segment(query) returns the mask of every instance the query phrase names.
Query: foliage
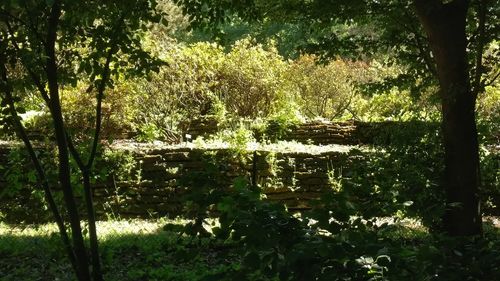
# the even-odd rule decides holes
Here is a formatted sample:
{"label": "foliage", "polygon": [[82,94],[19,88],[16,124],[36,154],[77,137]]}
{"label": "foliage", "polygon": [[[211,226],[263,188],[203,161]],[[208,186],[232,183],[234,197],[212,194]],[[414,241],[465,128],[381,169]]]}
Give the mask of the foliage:
{"label": "foliage", "polygon": [[484,122],[489,123],[489,126],[492,131],[498,130],[498,124],[500,120],[500,85],[499,83],[486,87],[485,92],[478,97],[477,106],[477,111],[478,119],[479,123]]}
{"label": "foliage", "polygon": [[[36,173],[25,150],[15,147],[10,149],[4,167],[0,167],[0,172],[4,177],[5,182],[1,185],[0,194],[0,200],[2,203],[0,207],[0,217],[2,221],[17,224],[26,224],[50,222],[52,219],[52,215],[48,206],[44,195],[44,191],[40,188]],[[108,149],[103,149],[99,154],[96,160],[96,173],[91,180],[92,184],[112,181],[115,180],[130,180],[135,177],[136,165],[135,160],[131,154],[126,151],[115,151]],[[52,188],[56,203],[63,204],[63,195],[61,189],[57,187],[57,162],[56,151],[47,147],[37,148],[37,154],[43,166],[48,172],[46,175],[49,184]],[[83,191],[82,189],[80,175],[77,171],[77,164],[71,161],[72,169],[71,179],[74,187],[74,191],[77,196],[82,196]],[[85,212],[83,206],[79,205],[80,211]],[[106,209],[105,206],[98,206],[99,209]]]}
{"label": "foliage", "polygon": [[[213,118],[218,121],[220,129],[235,129],[242,119],[252,119],[285,130],[295,124],[303,121],[305,116],[310,119],[321,117],[338,120],[352,119],[376,121],[381,120],[403,120],[416,119],[435,120],[437,113],[433,102],[428,100],[425,93],[419,98],[414,98],[407,92],[393,87],[374,95],[366,95],[362,86],[392,75],[395,70],[386,70],[375,61],[370,63],[349,61],[340,59],[322,63],[317,56],[305,55],[294,61],[286,60],[278,55],[274,47],[255,44],[254,39],[247,38],[236,42],[228,53],[224,53],[222,47],[213,43],[198,43],[187,46],[175,44],[163,54],[167,63],[158,74],[152,74],[148,80],[140,79],[130,84],[131,88],[125,87],[125,96],[133,96],[133,125],[139,132],[139,140],[161,139],[171,142],[178,142],[184,139],[183,133],[190,127],[190,120],[208,118]],[[266,133],[272,140],[276,137],[269,135],[272,128]],[[265,133],[262,127],[258,137]]]}
{"label": "foliage", "polygon": [[296,125],[301,123],[298,119],[295,114],[291,117],[284,115],[280,115],[270,119],[266,122],[262,128],[258,128],[255,130],[255,134],[260,141],[265,142],[267,141],[276,142],[281,139],[293,130]]}
{"label": "foliage", "polygon": [[288,73],[289,78],[292,82],[299,93],[302,112],[309,118],[322,117],[331,120],[336,119],[340,119],[352,112],[352,101],[360,94],[356,85],[367,83],[370,78],[368,75],[368,65],[362,62],[351,62],[339,59],[328,61],[326,64],[320,65],[318,57],[311,55],[303,55],[293,62],[291,66],[292,70]]}
{"label": "foliage", "polygon": [[480,154],[481,160],[481,173],[482,177],[481,194],[480,193],[483,212],[486,214],[498,216],[500,214],[499,210],[500,202],[500,154],[494,151],[490,151],[482,147]]}
{"label": "foliage", "polygon": [[[409,89],[411,94],[417,96],[422,92],[426,92],[439,84],[444,139],[445,159],[444,186],[448,202],[460,201],[462,208],[446,208],[446,224],[450,234],[460,235],[481,232],[480,217],[478,205],[479,161],[476,125],[474,111],[476,96],[484,91],[484,87],[499,77],[497,67],[490,63],[498,58],[498,48],[492,52],[498,36],[498,6],[495,2],[485,1],[435,1],[429,2],[417,0],[376,2],[363,0],[347,2],[341,0],[324,3],[320,1],[266,1],[247,1],[243,3],[235,1],[207,1],[179,0],[191,18],[193,27],[203,27],[211,26],[217,31],[222,24],[237,18],[251,22],[279,21],[289,23],[309,21],[312,27],[317,22],[319,32],[326,34],[318,44],[320,50],[326,53],[335,53],[343,43],[355,41],[360,53],[373,57],[384,58],[389,64],[400,63],[406,68],[396,79],[387,79],[383,84]],[[343,36],[343,31],[334,28],[342,22],[349,23],[348,36]],[[380,55],[381,43],[385,46],[391,46],[390,51]],[[448,44],[454,40],[456,44]],[[356,30],[360,26],[365,27]]]}
{"label": "foliage", "polygon": [[[264,42],[270,38],[277,41],[281,56],[297,58],[302,53],[315,54],[325,59],[340,57],[349,59],[378,60],[384,63],[385,68],[396,65],[403,70],[394,76],[375,81],[378,86],[384,88],[396,86],[403,90],[408,90],[414,98],[434,87],[437,83],[435,76],[435,68],[427,39],[420,25],[414,9],[413,1],[393,1],[377,2],[362,0],[350,1],[338,0],[325,3],[321,1],[231,1],[222,2],[185,0],[176,0],[190,19],[192,28],[205,33],[204,40],[217,40],[226,46],[243,37],[250,35]],[[481,85],[485,85],[491,82],[498,71],[494,61],[498,60],[498,26],[499,8],[492,2],[472,1],[468,12],[467,27],[469,46],[469,57],[471,78],[477,71],[477,56],[481,51],[483,61],[480,71]],[[482,35],[480,19],[483,8],[486,13]],[[476,91],[483,92],[480,86]]]}
{"label": "foliage", "polygon": [[152,52],[156,56],[162,56],[161,59],[167,59],[164,55],[170,50],[176,46],[179,40],[181,40],[187,35],[189,23],[189,19],[182,11],[180,7],[171,0],[158,0],[155,9],[160,13],[161,17],[157,22],[148,22],[144,37],[143,42],[147,50]]}
{"label": "foliage", "polygon": [[[372,275],[378,275],[378,273],[369,273],[364,270],[362,264],[356,262],[358,252],[351,251],[352,263],[350,269],[336,271],[331,269],[326,275],[323,271],[342,260],[347,263],[346,256],[337,256],[332,260],[328,259],[328,251],[319,250],[329,244],[320,237],[316,236],[319,230],[308,226],[308,220],[301,220],[290,215],[282,205],[261,200],[260,192],[247,185],[244,179],[240,178],[235,181],[233,190],[225,195],[210,199],[218,199],[210,202],[215,205],[219,222],[212,230],[216,238],[231,243],[238,243],[237,252],[242,262],[241,266],[230,271],[211,275],[209,280],[232,280],[236,279],[268,280],[313,280],[322,275],[326,278],[332,278],[340,273],[346,276],[358,277]],[[193,229],[188,224],[188,229]],[[371,264],[376,267],[375,263]]]}
{"label": "foliage", "polygon": [[[181,280],[190,281],[213,280],[230,280],[238,270],[249,272],[250,267],[240,254],[246,250],[236,243],[224,243],[207,238],[197,239],[178,235],[174,232],[160,230],[163,224],[184,225],[186,221],[144,220],[99,222],[98,226],[102,239],[103,265],[106,280],[118,281],[154,280]],[[437,236],[432,236],[417,227],[398,223],[380,228],[378,232],[378,243],[390,258],[390,262],[384,257],[380,257],[376,263],[386,266],[384,277],[390,280],[438,280],[442,278],[448,280],[496,280],[500,273],[495,266],[499,261],[499,229],[485,223],[486,232],[484,238],[476,239],[453,239]],[[0,253],[4,258],[0,259],[0,273],[5,281],[24,280],[35,280],[42,277],[57,280],[71,280],[70,269],[64,256],[62,246],[55,234],[57,228],[52,224],[18,227],[0,224]],[[359,235],[357,239],[352,235],[346,236],[340,246],[333,243],[321,244],[308,244],[313,252],[322,245],[326,248],[320,252],[340,257],[346,255],[341,249],[346,246],[349,251],[357,251],[351,246],[363,246],[368,235]],[[348,266],[345,270],[346,277],[362,276],[361,271],[348,276],[348,270],[364,266],[363,271],[372,270],[376,273],[375,257],[357,257],[356,267]],[[255,273],[251,280],[273,280],[261,274]],[[321,274],[318,280],[327,278],[333,267]],[[367,280],[376,274],[372,274],[361,280]],[[295,249],[307,253],[307,249]],[[281,225],[281,229],[292,228]],[[273,224],[272,229],[279,228]],[[334,240],[323,237],[327,241]],[[302,270],[310,268],[303,266]],[[310,267],[320,266],[315,264]]]}
{"label": "foliage", "polygon": [[284,75],[288,67],[287,63],[277,53],[276,49],[272,48],[265,50],[262,45],[254,45],[250,39],[244,39],[235,43],[221,67],[220,78],[220,84],[217,89],[220,98],[224,103],[228,111],[234,113],[236,116],[253,118],[258,117],[265,117],[280,110],[279,105],[284,103],[288,99],[293,99],[293,95],[287,87],[286,80]]}
{"label": "foliage", "polygon": [[[381,221],[375,217],[376,213],[359,213],[369,204],[358,204],[352,190],[345,190],[339,193],[330,193],[319,202],[318,208],[300,215],[290,214],[283,205],[263,200],[259,190],[248,185],[244,179],[240,178],[235,181],[232,192],[218,198],[216,213],[219,220],[212,228],[214,238],[224,242],[236,245],[235,251],[241,259],[241,265],[224,272],[209,274],[206,280],[346,280],[397,280],[414,277],[420,280],[444,276],[450,280],[458,277],[475,279],[484,277],[495,278],[500,272],[486,260],[499,250],[492,245],[498,244],[498,229],[484,238],[450,238],[439,235],[431,236],[417,229],[407,229],[398,223],[398,218],[393,222]],[[410,204],[403,204],[403,209]],[[371,205],[374,211],[377,207]]]}
{"label": "foliage", "polygon": [[[4,183],[0,191],[0,200],[2,203],[0,209],[0,216],[3,222],[12,222],[17,223],[22,222],[31,223],[48,221],[49,216],[43,192],[37,185],[37,176],[31,164],[27,161],[28,157],[27,153],[20,148],[15,148],[10,150],[6,160],[6,167],[0,167],[0,172],[3,176]],[[54,156],[51,151],[46,151],[43,164],[46,168],[54,168]],[[51,179],[54,180],[54,174],[50,174]],[[57,200],[60,201],[62,197],[58,196]]]}
{"label": "foliage", "polygon": [[[262,200],[263,196],[259,188],[249,185],[244,178],[237,178],[230,189],[222,191],[221,186],[226,186],[227,179],[221,180],[221,166],[212,165],[203,171],[204,177],[188,176],[192,187],[189,206],[197,206],[195,223],[187,225],[183,232],[197,235],[208,236],[205,218],[216,215],[219,223],[211,228],[216,239],[238,244],[238,253],[241,258],[241,266],[228,272],[214,274],[211,278],[219,280],[250,279],[255,280],[340,280],[347,277],[356,280],[365,280],[369,278],[384,280],[387,276],[391,259],[388,255],[390,244],[380,243],[381,239],[378,233],[384,231],[385,227],[377,228],[377,217],[410,215],[424,217],[424,222],[434,219],[439,210],[433,209],[415,214],[415,209],[407,209],[413,203],[407,199],[416,200],[417,212],[421,210],[419,205],[432,206],[428,200],[436,201],[435,207],[441,205],[439,199],[431,199],[435,194],[434,185],[425,185],[430,176],[419,174],[421,166],[430,164],[436,157],[427,149],[422,149],[422,144],[416,148],[399,143],[404,149],[385,152],[358,154],[352,151],[353,169],[344,174],[339,174],[338,182],[342,187],[325,193],[312,210],[299,216],[290,215],[282,204]],[[391,137],[392,144],[410,139],[409,135]],[[396,158],[402,164],[393,166]],[[418,129],[409,133],[419,135]],[[415,193],[422,194],[419,198],[413,197]],[[430,170],[431,176],[435,175],[434,170]],[[423,183],[423,189],[416,190]],[[408,167],[408,172],[401,167]]]}
{"label": "foliage", "polygon": [[[61,104],[64,109],[64,116],[68,132],[74,137],[76,142],[87,142],[92,134],[95,123],[95,108],[97,103],[93,94],[87,91],[81,83],[75,87],[69,86],[64,88],[61,92]],[[106,97],[102,104],[102,138],[110,140],[122,137],[130,129],[132,122],[132,117],[134,112],[132,100],[132,96],[127,94],[127,83],[121,82],[107,92]],[[42,136],[46,141],[48,137],[54,137],[52,130],[52,123],[49,110],[47,106],[42,104],[37,111],[30,111],[31,115],[26,115],[22,118],[27,130]],[[37,101],[25,101],[26,104],[33,106]]]}
{"label": "foliage", "polygon": [[[76,88],[70,89],[61,93],[61,103],[63,108],[65,108],[65,120],[71,134],[82,141],[88,140],[88,136],[91,135],[95,122],[95,112],[96,102],[95,97],[87,92],[80,86]],[[125,132],[130,130],[130,126],[133,112],[130,96],[126,95],[127,83],[117,83],[116,86],[108,91],[102,105],[102,119],[101,123],[102,129],[102,138],[111,140],[116,138],[120,138]]]}
{"label": "foliage", "polygon": [[[135,1],[123,1],[112,3],[99,3],[92,1],[78,3],[71,1],[55,0],[53,1],[31,1],[27,4],[16,1],[2,2],[0,8],[0,79],[2,107],[7,107],[11,120],[27,150],[35,168],[39,184],[44,190],[45,197],[56,222],[69,259],[78,280],[103,280],[99,256],[95,214],[92,198],[91,181],[94,162],[98,149],[101,130],[103,109],[102,104],[106,88],[112,88],[115,80],[121,76],[130,77],[144,74],[151,70],[157,70],[161,62],[142,49],[141,30],[146,23],[159,19],[158,13],[154,11],[156,4],[155,0]],[[18,113],[23,111],[16,107],[17,93],[23,89],[36,89],[49,110],[55,137],[53,143],[57,148],[58,168],[58,185],[63,190],[64,204],[57,204],[52,193],[45,171],[42,167],[25,129],[19,119]],[[66,85],[77,86],[78,82],[86,83],[87,92],[95,94],[95,124],[89,137],[90,143],[83,150],[72,136],[65,124],[60,94]],[[84,243],[82,228],[80,222],[81,218],[73,189],[75,185],[71,174],[70,157],[76,164],[80,173],[90,238],[90,260],[87,254],[87,247]],[[68,216],[69,226],[63,221],[62,210]],[[88,152],[85,159],[79,149]]]}
{"label": "foliage", "polygon": [[149,80],[141,80],[136,83],[133,90],[135,98],[134,104],[136,107],[134,123],[140,132],[158,132],[155,134],[147,133],[152,136],[156,135],[163,139],[176,142],[183,139],[182,133],[189,125],[189,120],[211,116],[216,117],[222,124],[226,119],[243,118],[266,118],[274,116],[283,116],[292,117],[297,112],[294,103],[293,89],[289,88],[286,78],[286,74],[290,66],[273,48],[267,49],[261,45],[254,45],[250,39],[246,39],[236,42],[230,53],[224,53],[221,47],[215,44],[207,43],[197,43],[189,46],[175,45],[164,53],[166,63],[158,74],[153,74]]}
{"label": "foliage", "polygon": [[369,216],[394,216],[401,212],[407,216],[421,219],[424,225],[434,230],[439,224],[444,204],[440,175],[443,169],[442,156],[442,148],[438,145],[439,141],[438,126],[417,122],[407,123],[407,128],[398,131],[388,127],[385,132],[380,132],[374,142],[383,147],[355,158],[354,167],[347,178],[345,184],[349,186],[362,208]]}
{"label": "foliage", "polygon": [[189,47],[176,46],[165,53],[166,65],[162,67],[159,73],[151,75],[149,80],[141,80],[134,86],[136,111],[134,122],[140,131],[147,131],[148,126],[154,126],[159,132],[157,134],[170,141],[180,139],[180,122],[198,116],[210,114],[212,109],[212,105],[216,100],[214,89],[218,82],[217,73],[224,55],[219,46],[207,43],[199,43]]}
{"label": "foliage", "polygon": [[355,119],[366,121],[388,121],[386,120],[402,121],[421,120],[436,121],[440,119],[439,115],[438,106],[424,95],[422,95],[418,98],[412,97],[408,91],[401,91],[395,87],[386,92],[382,92],[374,94],[369,97],[358,96],[352,102],[350,113],[352,114]]}

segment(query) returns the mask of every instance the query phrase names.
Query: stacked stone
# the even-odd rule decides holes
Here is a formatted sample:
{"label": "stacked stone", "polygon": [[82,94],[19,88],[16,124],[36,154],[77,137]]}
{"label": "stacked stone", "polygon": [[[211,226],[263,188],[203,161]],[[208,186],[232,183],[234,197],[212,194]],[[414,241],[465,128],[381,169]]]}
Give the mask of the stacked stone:
{"label": "stacked stone", "polygon": [[293,140],[302,143],[308,143],[320,145],[337,144],[342,144],[347,145],[354,144],[358,144],[359,140],[354,137],[357,128],[355,122],[324,122],[318,121],[316,122],[311,122],[302,124],[290,129],[290,131],[284,138],[284,140]]}
{"label": "stacked stone", "polygon": [[[99,214],[118,214],[122,217],[175,216],[183,213],[183,205],[180,198],[190,189],[182,184],[186,176],[206,171],[207,160],[204,160],[208,151],[197,149],[186,149],[176,150],[162,149],[137,152],[135,159],[140,170],[140,178],[130,181],[112,181],[95,185],[95,195]],[[261,186],[268,199],[283,202],[292,210],[300,210],[307,209],[309,200],[319,198],[322,192],[330,188],[331,179],[329,176],[333,170],[341,170],[343,165],[347,165],[347,153],[333,151],[314,156],[306,153],[280,153],[276,154],[274,163],[267,163],[266,158],[270,152],[259,150],[257,158],[243,163],[235,158],[230,159],[231,151],[227,150],[212,150],[208,154],[216,155],[216,172],[221,180],[219,188],[226,189],[230,188],[234,179],[239,176],[244,176],[250,180],[252,173],[256,172],[257,183]],[[256,171],[253,171],[253,161],[256,161]]]}
{"label": "stacked stone", "polygon": [[188,123],[182,125],[186,128],[184,131],[184,138],[187,134],[193,140],[200,136],[202,137],[206,137],[212,134],[215,134],[219,129],[218,120],[211,118],[204,118],[198,119],[193,120]]}

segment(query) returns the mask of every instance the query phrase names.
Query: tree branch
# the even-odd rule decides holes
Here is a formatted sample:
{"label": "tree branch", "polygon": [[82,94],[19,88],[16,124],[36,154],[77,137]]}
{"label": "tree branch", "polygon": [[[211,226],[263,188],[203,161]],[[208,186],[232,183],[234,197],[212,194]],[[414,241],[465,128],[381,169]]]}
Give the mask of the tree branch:
{"label": "tree branch", "polygon": [[59,96],[58,68],[57,63],[56,52],[57,30],[59,26],[59,19],[62,13],[61,0],[54,0],[51,7],[48,22],[45,52],[45,59],[47,79],[51,105],[49,107],[51,112],[58,151],[59,169],[59,179],[63,192],[70,224],[78,269],[76,273],[79,280],[90,280],[89,262],[87,255],[87,250],[83,238],[82,229],[80,223],[80,217],[73,192],[71,180],[71,171],[69,161],[68,145],[66,139],[66,135]]}
{"label": "tree branch", "polygon": [[69,258],[74,270],[78,270],[75,253],[71,245],[64,221],[58,209],[51,191],[49,185],[47,178],[41,164],[29,139],[25,129],[20,121],[20,118],[17,114],[17,112],[12,94],[12,88],[8,83],[7,71],[5,64],[5,58],[3,54],[0,58],[1,85],[4,94],[4,98],[7,102],[12,119],[13,124],[16,128],[19,136],[23,142],[29,154],[37,174],[38,181],[44,190],[45,198],[53,215],[59,230],[63,244],[64,244]]}
{"label": "tree branch", "polygon": [[28,20],[29,24],[24,24],[27,26],[31,29],[31,32],[33,32],[39,41],[43,46],[43,47],[47,47],[46,44],[46,43],[43,39],[41,34],[36,30],[35,26],[32,21],[32,18],[34,18],[29,12],[30,9],[29,8],[27,4],[27,1],[23,1],[24,5],[24,7],[28,15]]}
{"label": "tree branch", "polygon": [[79,153],[73,143],[71,137],[67,131],[65,133],[69,151],[77,164],[79,168],[79,169],[83,171],[86,167],[86,166],[82,160],[82,159]]}
{"label": "tree branch", "polygon": [[431,73],[433,75],[437,78],[437,72],[435,66],[432,62],[432,58],[430,57],[429,52],[430,51],[426,50],[423,44],[420,39],[420,37],[417,32],[413,34],[415,34],[414,38],[416,46],[424,61],[427,68]]}
{"label": "tree branch", "polygon": [[482,86],[483,88],[487,86],[492,85],[500,75],[500,71],[498,71],[493,77],[490,81],[487,82],[485,81],[482,82]]}
{"label": "tree branch", "polygon": [[18,44],[15,39],[15,33],[12,27],[9,22],[10,21],[5,21],[7,28],[11,38],[11,41],[14,47],[19,54],[20,58],[21,58],[21,62],[26,70],[33,81],[33,82],[42,95],[42,97],[49,107],[50,107],[50,98],[44,86],[39,78],[31,69],[28,64],[23,58],[20,53],[21,53],[20,48]]}
{"label": "tree branch", "polygon": [[[101,125],[102,113],[102,102],[107,81],[108,81],[110,72],[110,66],[111,60],[113,55],[116,51],[117,42],[113,40],[116,40],[114,35],[111,39],[111,45],[107,55],[103,70],[102,76],[97,89],[97,97],[96,116],[96,120],[94,136],[90,155],[86,167],[89,171],[93,164],[96,155],[99,138],[100,133],[102,124]],[[113,35],[117,34],[116,33],[121,26],[127,13],[123,13],[117,22],[113,30]]]}
{"label": "tree branch", "polygon": [[113,34],[110,40],[111,45],[106,56],[106,60],[103,69],[102,75],[97,88],[96,122],[94,135],[90,154],[85,166],[78,152],[75,148],[67,132],[66,135],[69,151],[77,163],[82,173],[84,190],[84,194],[86,206],[89,225],[89,230],[90,246],[92,261],[92,273],[95,281],[102,281],[102,275],[99,255],[98,250],[98,242],[96,230],[96,222],[93,204],[90,177],[93,163],[96,157],[102,120],[102,101],[104,96],[104,92],[110,73],[110,65],[112,57],[116,51],[117,42],[115,40],[116,33],[121,26],[125,17],[126,13],[123,13],[112,30]]}

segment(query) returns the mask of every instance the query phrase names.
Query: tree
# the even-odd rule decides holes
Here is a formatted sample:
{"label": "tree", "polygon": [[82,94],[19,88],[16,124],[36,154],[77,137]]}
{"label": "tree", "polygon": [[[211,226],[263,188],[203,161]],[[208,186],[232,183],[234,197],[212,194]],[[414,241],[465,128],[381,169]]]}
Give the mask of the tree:
{"label": "tree", "polygon": [[467,56],[466,20],[468,7],[468,0],[457,0],[449,2],[414,0],[418,16],[426,32],[436,65],[436,73],[439,81],[442,112],[442,125],[445,153],[445,172],[444,177],[446,198],[448,204],[443,221],[445,230],[452,235],[474,235],[482,233],[482,222],[479,204],[479,187],[480,183],[479,166],[478,138],[475,120],[475,104],[476,98],[472,91]]}
{"label": "tree", "polygon": [[[102,110],[101,105],[107,87],[112,87],[114,80],[121,76],[125,77],[142,74],[149,70],[157,68],[160,63],[141,48],[140,33],[149,21],[159,21],[159,15],[153,11],[157,3],[153,0],[98,1],[72,1],[58,0],[44,1],[33,0],[29,1],[2,1],[0,7],[0,86],[3,111],[8,113],[7,121],[11,124],[26,147],[36,170],[39,184],[45,192],[45,197],[60,231],[61,237],[78,280],[103,280],[98,250],[98,240],[96,230],[96,221],[92,197],[91,179],[94,160],[98,152]],[[18,115],[22,110],[17,104],[21,90],[33,88],[37,90],[49,109],[53,123],[54,143],[58,152],[58,186],[63,190],[64,206],[57,205],[52,192],[53,187],[48,181],[44,170]],[[60,100],[61,87],[88,82],[88,94],[94,94],[97,100],[94,134],[79,144],[74,141],[65,126]],[[82,218],[79,212],[74,193],[74,187],[71,180],[70,156],[77,163],[82,180],[86,213],[89,227],[90,249],[90,261],[88,256],[80,223]],[[61,212],[62,206],[66,211],[66,216]],[[65,221],[68,217],[69,230]]]}
{"label": "tree", "polygon": [[[234,18],[263,23],[271,20],[292,23],[308,23],[312,29],[325,31],[306,48],[331,56],[343,54],[335,53],[337,49],[372,54],[382,48],[392,54],[392,58],[407,66],[405,73],[388,82],[392,84],[405,85],[418,92],[430,85],[438,84],[442,111],[442,131],[445,154],[445,173],[443,179],[446,197],[446,207],[443,223],[444,230],[451,235],[471,235],[482,234],[478,192],[480,184],[478,142],[475,118],[475,100],[480,93],[499,76],[498,67],[489,67],[499,57],[485,58],[484,49],[500,35],[498,21],[500,6],[493,1],[485,0],[468,1],[464,0],[421,0],[375,1],[357,0],[351,1],[339,0],[319,1],[261,1],[257,0],[239,1],[210,1],[178,0],[192,20],[194,26],[204,28],[214,28]],[[348,24],[347,36],[339,36],[347,32],[340,28]],[[217,38],[222,32],[214,32]]]}

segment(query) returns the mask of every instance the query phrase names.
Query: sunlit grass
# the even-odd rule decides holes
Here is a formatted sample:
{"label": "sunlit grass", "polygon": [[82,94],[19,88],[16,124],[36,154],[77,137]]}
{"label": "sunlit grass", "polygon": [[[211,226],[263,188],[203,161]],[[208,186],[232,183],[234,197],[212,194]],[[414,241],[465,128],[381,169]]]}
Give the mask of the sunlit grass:
{"label": "sunlit grass", "polygon": [[[162,230],[165,224],[184,224],[188,221],[163,219],[153,220],[140,220],[125,220],[103,221],[97,223],[97,229],[100,242],[100,251],[106,280],[199,280],[199,277],[211,272],[222,271],[231,266],[232,261],[227,260],[229,249],[221,252],[216,243],[207,239],[203,240],[198,240],[171,232]],[[4,281],[31,280],[74,280],[73,273],[66,256],[56,225],[52,223],[36,225],[10,225],[0,222],[0,280]]]}
{"label": "sunlit grass", "polygon": [[[124,220],[102,221],[97,222],[97,231],[101,239],[106,239],[107,237],[114,236],[118,234],[148,234],[157,232],[167,221],[163,219],[157,220]],[[58,233],[58,229],[56,223],[51,223],[32,225],[10,225],[0,222],[0,235],[25,236],[50,236]],[[170,223],[174,222],[178,223],[182,223],[182,221],[171,221]],[[86,229],[86,224],[82,223],[82,227]]]}
{"label": "sunlit grass", "polygon": [[[119,220],[101,221],[97,224],[104,275],[106,281],[147,280],[202,280],[203,276],[230,271],[238,268],[241,258],[236,244],[228,244],[208,238],[199,239],[164,230],[164,225],[185,225],[188,220],[170,220],[166,219],[146,220]],[[52,223],[36,225],[10,225],[0,222],[0,280],[5,281],[30,280],[75,280],[60,239],[56,225]],[[416,247],[425,247],[436,243],[430,233],[418,220],[410,219],[378,218],[373,222],[379,226],[387,222],[388,226],[379,229],[379,235],[386,239],[383,245],[399,244],[412,250]],[[485,236],[490,237],[492,245],[498,245],[495,239],[500,233],[500,228],[489,222],[485,222]]]}

